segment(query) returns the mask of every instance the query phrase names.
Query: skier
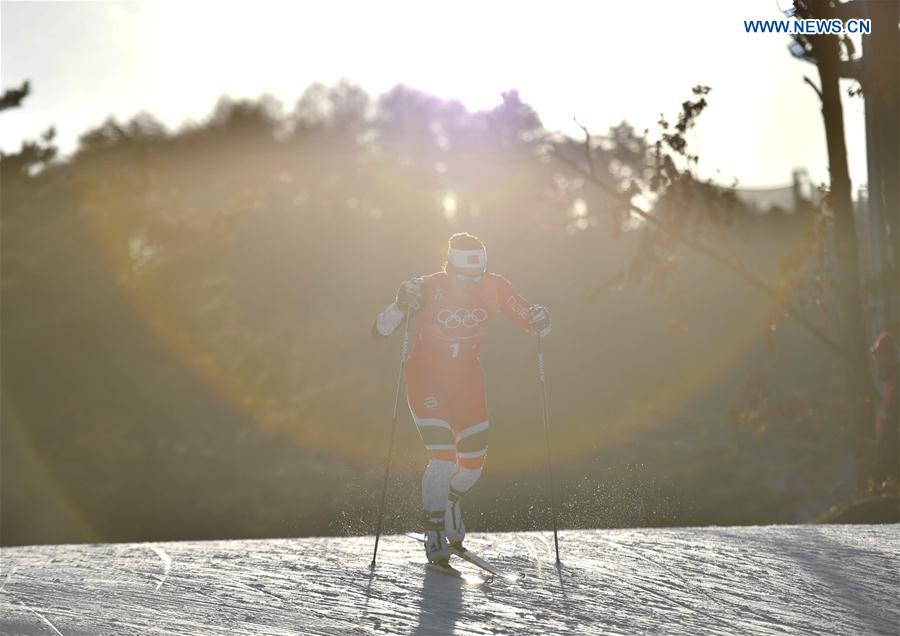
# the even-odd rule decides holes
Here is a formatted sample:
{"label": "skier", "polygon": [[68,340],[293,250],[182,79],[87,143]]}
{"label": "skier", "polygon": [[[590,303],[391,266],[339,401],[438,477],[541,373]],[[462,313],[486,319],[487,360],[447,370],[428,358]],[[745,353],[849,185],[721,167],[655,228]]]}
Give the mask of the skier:
{"label": "skier", "polygon": [[485,397],[485,380],[478,356],[479,348],[493,314],[502,312],[528,332],[544,337],[550,333],[550,315],[541,305],[530,305],[503,276],[488,272],[485,246],[479,238],[467,233],[457,233],[450,237],[444,270],[402,282],[394,302],[378,315],[373,330],[374,336],[390,336],[403,322],[407,311],[415,313],[414,323],[417,335],[406,366],[405,382],[408,405],[429,458],[422,480],[422,502],[424,510],[425,550],[429,562],[447,566],[451,547],[461,551],[465,532],[460,503],[480,477],[486,457],[489,425]]}

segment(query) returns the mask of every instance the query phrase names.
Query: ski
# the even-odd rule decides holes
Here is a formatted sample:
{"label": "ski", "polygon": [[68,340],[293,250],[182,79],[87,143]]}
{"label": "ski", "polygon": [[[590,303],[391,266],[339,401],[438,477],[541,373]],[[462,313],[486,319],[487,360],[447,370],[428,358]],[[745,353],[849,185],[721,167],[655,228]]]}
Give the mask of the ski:
{"label": "ski", "polygon": [[468,584],[478,586],[490,584],[493,580],[494,576],[484,577],[478,575],[468,574],[461,571],[448,564],[443,565],[429,562],[424,564],[427,571],[435,572],[458,579]]}
{"label": "ski", "polygon": [[[460,549],[450,546],[450,550],[453,555],[458,557],[485,571],[493,577],[495,576],[508,580],[514,580],[519,577],[507,574],[473,552],[465,548]],[[424,535],[420,533],[406,532],[407,536],[424,544],[425,539]]]}
{"label": "ski", "polygon": [[450,550],[452,554],[480,568],[493,576],[509,580],[516,578],[501,571],[484,559],[475,554],[470,550],[463,548],[459,549],[451,546]]}

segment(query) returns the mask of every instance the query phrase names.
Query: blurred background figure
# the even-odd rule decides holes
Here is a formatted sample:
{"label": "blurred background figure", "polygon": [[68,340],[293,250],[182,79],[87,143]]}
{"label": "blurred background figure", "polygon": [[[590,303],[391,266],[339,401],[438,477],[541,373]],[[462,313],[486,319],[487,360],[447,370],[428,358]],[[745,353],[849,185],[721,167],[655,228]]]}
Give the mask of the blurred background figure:
{"label": "blurred background figure", "polygon": [[876,458],[874,465],[874,476],[870,488],[876,491],[895,489],[900,485],[900,429],[900,423],[898,397],[898,353],[895,340],[890,332],[885,331],[879,335],[872,346],[871,351],[876,363],[878,379],[883,383],[882,400],[877,413],[875,426]]}

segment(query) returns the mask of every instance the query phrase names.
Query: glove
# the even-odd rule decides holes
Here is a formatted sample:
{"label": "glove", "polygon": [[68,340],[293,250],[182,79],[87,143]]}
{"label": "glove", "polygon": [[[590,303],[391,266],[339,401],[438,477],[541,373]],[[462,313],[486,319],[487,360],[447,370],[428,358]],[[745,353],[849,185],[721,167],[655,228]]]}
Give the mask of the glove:
{"label": "glove", "polygon": [[403,282],[399,287],[395,303],[399,309],[405,312],[408,309],[414,312],[420,311],[424,306],[425,302],[424,295],[423,280],[419,277]]}
{"label": "glove", "polygon": [[529,324],[534,332],[543,338],[550,334],[551,327],[550,316],[548,311],[543,306],[535,305],[529,309]]}

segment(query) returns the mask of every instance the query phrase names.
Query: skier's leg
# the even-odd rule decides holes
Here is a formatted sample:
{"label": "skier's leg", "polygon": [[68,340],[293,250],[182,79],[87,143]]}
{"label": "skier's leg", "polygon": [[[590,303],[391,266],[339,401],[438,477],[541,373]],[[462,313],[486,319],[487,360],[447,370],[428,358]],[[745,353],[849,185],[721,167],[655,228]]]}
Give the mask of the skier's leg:
{"label": "skier's leg", "polygon": [[430,459],[422,479],[422,495],[424,512],[425,548],[427,558],[431,561],[436,561],[449,557],[449,552],[446,534],[444,529],[445,523],[445,512],[443,508],[449,496],[449,483],[450,477],[455,468],[455,463],[444,460]]}
{"label": "skier's leg", "polygon": [[456,447],[449,421],[449,407],[438,385],[434,371],[413,356],[409,362],[406,375],[406,395],[410,411],[428,455],[428,460],[422,480],[422,507],[425,513],[425,530],[434,529],[443,530],[443,525],[439,521],[443,519],[444,508],[450,486],[450,476],[456,468]]}
{"label": "skier's leg", "polygon": [[450,485],[451,491],[460,497],[464,496],[474,485],[481,475],[486,456],[489,425],[489,421],[485,420],[465,429],[459,435],[456,442],[457,454],[457,469],[452,477]]}
{"label": "skier's leg", "polygon": [[421,437],[425,445],[429,458],[422,481],[422,499],[426,520],[426,529],[443,529],[443,513],[449,490],[451,477],[456,470],[455,449],[453,434],[448,423],[444,420],[433,418],[421,418],[414,416]]}
{"label": "skier's leg", "polygon": [[463,430],[457,437],[457,462],[456,469],[451,477],[445,513],[445,524],[448,540],[461,543],[465,535],[465,526],[462,519],[461,503],[463,498],[472,488],[481,476],[486,456],[489,422],[485,420]]}
{"label": "skier's leg", "polygon": [[413,414],[419,432],[428,454],[428,461],[422,479],[422,502],[424,514],[424,528],[426,536],[426,553],[430,561],[449,557],[444,531],[445,519],[445,506],[449,496],[450,479],[456,468],[454,439],[449,423],[445,420],[437,418],[421,418]]}
{"label": "skier's leg", "polygon": [[422,502],[424,515],[425,545],[426,554],[431,561],[445,559],[449,556],[444,529],[444,510],[448,496],[450,477],[456,469],[456,456],[454,436],[448,420],[449,412],[440,388],[436,383],[434,374],[427,368],[421,368],[412,360],[409,368],[411,372],[407,374],[407,396],[409,407],[428,456],[428,461],[422,479]]}
{"label": "skier's leg", "polygon": [[445,513],[445,526],[448,539],[460,546],[465,535],[465,526],[462,519],[461,503],[463,498],[475,484],[481,475],[486,457],[489,425],[486,404],[484,377],[480,367],[472,371],[469,382],[464,385],[458,396],[457,407],[454,417],[457,466],[451,478]]}
{"label": "skier's leg", "polygon": [[422,500],[425,517],[425,530],[443,530],[443,513],[449,490],[450,477],[456,469],[456,451],[454,435],[449,423],[437,407],[426,416],[410,399],[412,414],[429,459],[422,479]]}

